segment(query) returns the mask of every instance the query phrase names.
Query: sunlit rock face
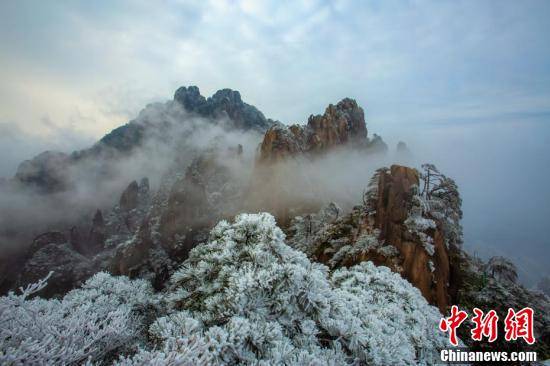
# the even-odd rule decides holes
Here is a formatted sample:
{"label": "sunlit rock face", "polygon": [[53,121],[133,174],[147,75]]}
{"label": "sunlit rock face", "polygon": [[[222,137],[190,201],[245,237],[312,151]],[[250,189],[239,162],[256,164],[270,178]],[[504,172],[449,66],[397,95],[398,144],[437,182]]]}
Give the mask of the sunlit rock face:
{"label": "sunlit rock face", "polygon": [[430,212],[418,211],[422,197],[419,192],[420,177],[418,171],[408,167],[393,165],[390,169],[380,168],[373,178],[365,195],[363,205],[355,207],[349,215],[327,214],[325,209],[318,214],[301,216],[293,219],[289,231],[292,243],[315,259],[335,268],[343,266],[348,267],[364,261],[371,261],[377,265],[386,266],[399,273],[417,287],[428,301],[444,311],[450,303],[455,284],[451,277],[454,265],[452,253],[458,249],[449,243],[443,229],[442,218],[437,218]]}
{"label": "sunlit rock face", "polygon": [[285,158],[305,153],[313,154],[327,151],[332,148],[339,146],[368,147],[367,130],[363,110],[353,99],[345,98],[335,105],[330,104],[323,115],[310,115],[306,126],[293,125],[288,127],[281,124],[276,124],[267,131],[261,144],[259,162],[275,162]]}
{"label": "sunlit rock face", "polygon": [[[435,220],[435,225],[427,228],[425,237],[413,234],[407,227],[406,222],[410,214],[411,200],[415,193],[415,189],[419,186],[418,172],[414,169],[393,165],[389,172],[383,172],[379,179],[377,207],[375,217],[375,227],[380,230],[380,239],[396,247],[400,253],[401,261],[400,265],[402,275],[413,283],[429,301],[437,305],[444,311],[450,302],[450,297],[448,291],[451,264],[449,258],[449,249],[445,243],[444,236],[441,231],[441,224]],[[428,241],[431,245],[430,250],[424,245],[424,241]]]}
{"label": "sunlit rock face", "polygon": [[324,158],[333,153],[341,153],[343,160],[345,155],[355,153],[369,155],[386,152],[387,147],[378,135],[369,140],[363,109],[353,99],[345,98],[336,104],[330,104],[322,115],[311,115],[305,125],[285,125],[278,123],[272,126],[265,134],[259,149],[250,188],[249,206],[251,210],[264,209],[273,213],[281,225],[286,226],[293,214],[318,211],[323,198],[304,194],[305,190],[314,192],[315,180],[307,170],[311,163]]}

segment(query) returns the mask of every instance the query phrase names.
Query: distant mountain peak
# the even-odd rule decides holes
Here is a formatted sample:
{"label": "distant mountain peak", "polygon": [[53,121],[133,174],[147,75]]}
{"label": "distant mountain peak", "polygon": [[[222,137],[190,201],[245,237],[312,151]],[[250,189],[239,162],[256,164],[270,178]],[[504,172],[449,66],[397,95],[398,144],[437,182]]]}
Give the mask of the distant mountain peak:
{"label": "distant mountain peak", "polygon": [[206,98],[200,94],[200,89],[196,86],[182,86],[175,91],[174,100],[182,106],[189,112],[194,113],[207,118],[228,118],[232,123],[234,128],[246,130],[256,130],[264,133],[274,122],[270,119],[266,119],[262,112],[255,107],[242,101],[240,92],[227,88],[221,89],[216,92],[210,97]]}

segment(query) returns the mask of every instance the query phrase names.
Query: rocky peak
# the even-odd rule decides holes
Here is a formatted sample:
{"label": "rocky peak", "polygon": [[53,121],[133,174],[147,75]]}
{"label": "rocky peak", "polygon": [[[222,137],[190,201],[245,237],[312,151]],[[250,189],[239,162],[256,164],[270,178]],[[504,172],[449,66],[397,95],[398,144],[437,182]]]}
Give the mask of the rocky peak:
{"label": "rocky peak", "polygon": [[239,150],[242,152],[242,146],[228,149],[221,149],[216,147],[203,152],[193,160],[186,170],[184,175],[175,181],[171,188],[166,206],[160,218],[159,227],[163,244],[172,255],[185,257],[189,251],[197,242],[198,238],[207,236],[208,230],[218,221],[222,218],[235,214],[242,201],[241,193],[229,168],[220,162],[222,160],[226,162],[237,162],[240,158]]}
{"label": "rocky peak", "polygon": [[[257,108],[242,101],[240,92],[229,89],[223,89],[216,92],[212,97],[206,98],[200,94],[200,89],[196,86],[178,88],[174,95],[174,100],[167,103],[152,103],[142,110],[136,118],[106,134],[99,141],[89,148],[74,152],[70,155],[60,152],[47,151],[21,163],[14,178],[14,182],[36,190],[41,193],[53,193],[67,190],[72,187],[68,175],[70,166],[78,167],[81,162],[85,164],[87,159],[92,159],[103,164],[96,164],[104,169],[119,157],[131,154],[136,148],[143,147],[145,142],[151,142],[155,144],[164,144],[172,138],[183,139],[175,142],[185,145],[185,141],[192,133],[174,137],[171,128],[175,126],[188,125],[189,114],[183,113],[181,107],[193,115],[205,118],[210,124],[223,126],[228,129],[236,129],[259,132],[263,134],[275,122],[266,118]],[[98,176],[91,171],[90,178]]]}
{"label": "rocky peak", "polygon": [[[453,290],[450,285],[453,268],[452,257],[453,247],[448,245],[442,227],[442,221],[433,218],[429,213],[418,209],[418,202],[421,198],[418,187],[422,180],[419,172],[415,169],[403,166],[393,165],[392,167],[379,169],[369,184],[370,189],[365,196],[363,206],[357,206],[351,213],[326,220],[325,215],[319,214],[313,218],[306,216],[293,219],[289,231],[290,240],[315,259],[332,267],[351,266],[364,261],[371,261],[377,265],[386,266],[399,273],[417,287],[428,301],[445,311],[450,302]],[[305,242],[309,248],[302,248]]]}
{"label": "rocky peak", "polygon": [[396,146],[396,151],[399,153],[407,153],[407,155],[410,151],[408,147],[405,142],[401,141],[400,140]]}
{"label": "rocky peak", "polygon": [[449,250],[445,242],[445,238],[441,228],[442,224],[420,212],[412,212],[415,205],[413,200],[418,198],[417,192],[420,181],[418,171],[408,167],[393,165],[389,171],[384,171],[379,175],[378,198],[375,214],[375,225],[380,231],[380,239],[395,246],[399,251],[401,258],[402,275],[415,285],[429,301],[437,304],[443,312],[451,301],[448,287],[451,268]]}
{"label": "rocky peak", "polygon": [[363,109],[357,105],[356,100],[345,98],[335,106],[331,104],[327,107],[323,115],[310,116],[308,120],[307,125],[311,130],[308,138],[309,150],[324,150],[334,146],[349,143],[361,144],[366,142],[367,132]]}
{"label": "rocky peak", "polygon": [[130,211],[138,206],[138,198],[139,188],[138,184],[134,179],[123,192],[120,198],[119,202],[120,208],[124,211]]}
{"label": "rocky peak", "polygon": [[76,226],[72,227],[69,232],[69,239],[70,247],[74,249],[79,253],[90,258],[103,250],[105,246],[106,233],[105,232],[105,221],[101,210],[98,209],[93,216],[89,231],[87,236],[81,234],[81,230]]}
{"label": "rocky peak", "polygon": [[99,208],[95,213],[93,217],[92,223],[92,227],[96,228],[105,226],[104,225],[104,220],[102,212]]}
{"label": "rocky peak", "polygon": [[227,88],[216,91],[217,92],[210,98],[212,103],[220,105],[233,106],[237,106],[243,104],[240,93],[238,91]]}
{"label": "rocky peak", "polygon": [[255,130],[264,132],[274,123],[266,118],[258,109],[253,106],[243,102],[239,92],[231,89],[223,89],[219,90],[207,99],[201,95],[198,87],[194,86],[188,87],[180,87],[176,92],[174,96],[174,100],[182,105],[188,112],[195,113],[205,118],[220,119],[227,118],[228,127],[246,130]]}
{"label": "rocky peak", "polygon": [[271,127],[266,133],[260,147],[259,161],[271,163],[284,160],[289,157],[298,155],[305,151],[305,135],[303,127],[297,125],[293,125],[289,127],[283,125],[279,123]]}
{"label": "rocky peak", "polygon": [[106,237],[105,229],[106,231],[105,221],[103,217],[102,211],[98,209],[94,215],[91,226],[86,250],[86,254],[96,254],[100,252],[104,248]]}
{"label": "rocky peak", "polygon": [[199,111],[206,103],[206,98],[201,95],[198,87],[194,86],[184,87],[184,86],[177,89],[174,96],[174,100],[180,103],[187,111],[194,112]]}
{"label": "rocky peak", "polygon": [[[288,126],[276,124],[267,131],[261,144],[259,162],[275,162],[290,156],[301,154],[314,155],[325,152],[335,147],[369,148],[371,144],[367,137],[368,133],[363,110],[354,99],[345,98],[335,105],[331,104],[327,107],[323,115],[311,115],[305,126],[296,125]],[[380,141],[374,139],[375,144],[379,145]]]}

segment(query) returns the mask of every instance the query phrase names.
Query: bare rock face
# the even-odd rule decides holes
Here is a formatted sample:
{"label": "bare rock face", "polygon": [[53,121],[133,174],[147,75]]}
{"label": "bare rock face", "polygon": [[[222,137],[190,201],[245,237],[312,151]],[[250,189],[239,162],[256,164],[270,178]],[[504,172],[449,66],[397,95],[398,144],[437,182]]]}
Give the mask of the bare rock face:
{"label": "bare rock face", "polygon": [[104,247],[105,242],[106,238],[105,227],[105,222],[103,216],[102,211],[98,209],[94,215],[92,222],[88,239],[88,253],[96,254],[101,251]]}
{"label": "bare rock face", "polygon": [[384,150],[385,144],[378,136],[369,141],[363,110],[354,99],[345,98],[335,105],[330,104],[322,115],[311,115],[305,126],[295,125],[288,126],[278,123],[272,126],[265,134],[259,148],[258,155],[250,185],[247,211],[267,210],[275,215],[279,224],[283,226],[288,225],[290,218],[298,213],[314,212],[320,209],[319,203],[320,199],[311,195],[301,195],[293,191],[292,186],[307,185],[311,180],[303,171],[300,165],[309,163],[313,160],[324,156],[334,150],[360,150],[367,154]]}
{"label": "bare rock face", "polygon": [[234,177],[227,166],[219,162],[218,157],[227,162],[240,159],[240,152],[243,147],[237,148],[222,151],[216,148],[204,152],[195,159],[187,169],[184,175],[173,184],[165,207],[160,218],[159,229],[162,239],[162,244],[167,251],[178,257],[185,257],[191,248],[201,241],[207,239],[210,228],[220,220],[236,214],[237,207],[241,205],[241,197],[238,185],[234,185]]}
{"label": "bare rock face", "polygon": [[350,143],[356,145],[360,145],[364,144],[367,137],[367,131],[363,109],[357,105],[356,100],[345,98],[336,105],[329,105],[323,115],[310,116],[307,125],[312,132],[308,137],[307,141],[310,150],[321,151],[328,149],[334,146]]}
{"label": "bare rock face", "polygon": [[36,252],[42,248],[49,244],[63,244],[67,242],[67,238],[66,238],[65,234],[59,231],[50,231],[52,232],[47,232],[39,235],[34,239],[28,250],[27,255],[32,256]]}
{"label": "bare rock face", "polygon": [[353,99],[345,98],[335,105],[330,104],[323,115],[310,116],[306,126],[293,125],[289,127],[277,123],[267,131],[261,144],[259,162],[275,162],[290,156],[295,156],[302,153],[312,154],[325,152],[334,147],[343,145],[359,147],[366,147],[368,143],[366,126],[363,109]]}
{"label": "bare rock face", "polygon": [[132,181],[124,191],[121,196],[119,202],[120,208],[124,211],[130,211],[138,206],[138,201],[139,187],[137,181]]}
{"label": "bare rock face", "polygon": [[273,121],[266,119],[262,112],[253,106],[243,102],[239,92],[231,89],[223,89],[219,90],[213,95],[207,99],[201,95],[198,86],[190,86],[188,87],[180,87],[175,93],[174,100],[182,105],[188,111],[203,117],[217,119],[226,119],[228,127],[246,130],[256,130],[264,133],[273,123]]}
{"label": "bare rock face", "polygon": [[305,152],[305,129],[298,125],[294,125],[287,127],[281,124],[276,124],[267,131],[261,144],[260,149],[259,161],[262,163],[274,163]]}
{"label": "bare rock face", "polygon": [[[451,257],[452,248],[446,243],[445,236],[438,221],[427,215],[416,217],[414,200],[418,198],[419,173],[415,169],[395,165],[388,169],[379,170],[371,183],[371,189],[365,199],[364,205],[356,207],[350,214],[342,216],[324,225],[316,224],[317,232],[304,232],[304,223],[309,216],[294,218],[290,226],[289,235],[291,243],[308,243],[308,248],[299,248],[315,259],[333,268],[355,265],[363,261],[371,261],[375,264],[386,266],[399,273],[417,287],[428,301],[437,306],[444,312],[451,301],[451,280],[453,263]],[[412,221],[416,222],[421,228],[413,227]]]}
{"label": "bare rock face", "polygon": [[[162,289],[171,273],[195,245],[208,239],[209,232],[213,225],[222,219],[232,217],[238,212],[237,207],[241,207],[242,195],[242,184],[237,184],[229,166],[237,168],[242,161],[243,146],[238,145],[226,147],[213,146],[200,152],[182,174],[176,169],[163,177],[159,190],[151,197],[146,211],[141,209],[141,199],[137,209],[125,214],[114,210],[110,215],[107,233],[113,233],[107,242],[121,243],[116,246],[108,264],[109,271],[116,274],[150,279],[156,289]],[[121,233],[120,227],[126,224],[119,219],[133,215],[142,220],[136,225],[131,225],[135,230]],[[140,195],[144,196],[146,184],[143,180],[140,184]]]}
{"label": "bare rock face", "polygon": [[124,275],[134,277],[138,274],[142,266],[148,261],[149,251],[152,246],[149,221],[145,220],[140,227],[137,233],[135,240],[132,241],[131,245],[120,247],[117,251],[111,265],[111,272],[118,275]]}
{"label": "bare rock face", "polygon": [[20,270],[17,282],[19,286],[25,286],[47,276],[50,271],[53,273],[48,282],[48,286],[41,292],[41,296],[50,297],[64,294],[68,291],[80,285],[95,272],[93,264],[91,261],[73,249],[63,233],[59,232],[49,232],[40,235],[35,239],[29,249],[28,256]]}
{"label": "bare rock face", "polygon": [[444,241],[444,236],[437,226],[427,229],[425,240],[427,239],[433,246],[428,251],[418,234],[413,236],[405,223],[410,214],[411,200],[419,184],[419,176],[416,170],[406,167],[394,165],[389,172],[382,172],[379,178],[377,207],[375,217],[375,225],[380,231],[380,239],[396,247],[400,254],[401,259],[402,275],[417,287],[430,302],[436,304],[443,310],[450,304],[450,297],[447,289],[450,275],[450,263],[448,251]]}
{"label": "bare rock face", "polygon": [[206,104],[206,98],[200,94],[200,89],[196,86],[190,86],[188,87],[181,87],[177,89],[174,95],[174,100],[178,102],[188,111],[192,111],[192,112],[201,110]]}
{"label": "bare rock face", "polygon": [[82,229],[76,226],[72,227],[69,232],[69,242],[71,247],[81,254],[90,258],[99,253],[105,249],[105,242],[107,237],[105,221],[103,217],[102,211],[98,209],[94,215],[88,233],[84,235]]}

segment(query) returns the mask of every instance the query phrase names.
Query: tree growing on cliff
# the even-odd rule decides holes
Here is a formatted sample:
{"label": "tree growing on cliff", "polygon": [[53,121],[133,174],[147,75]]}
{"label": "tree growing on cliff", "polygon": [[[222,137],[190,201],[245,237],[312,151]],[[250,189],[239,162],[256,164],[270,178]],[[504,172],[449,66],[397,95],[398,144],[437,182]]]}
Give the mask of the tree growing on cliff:
{"label": "tree growing on cliff", "polygon": [[423,204],[423,209],[425,213],[440,222],[446,238],[447,245],[461,246],[462,242],[462,228],[460,224],[462,217],[462,200],[460,196],[456,182],[443,174],[432,164],[423,164],[419,173],[421,184],[419,194]]}

